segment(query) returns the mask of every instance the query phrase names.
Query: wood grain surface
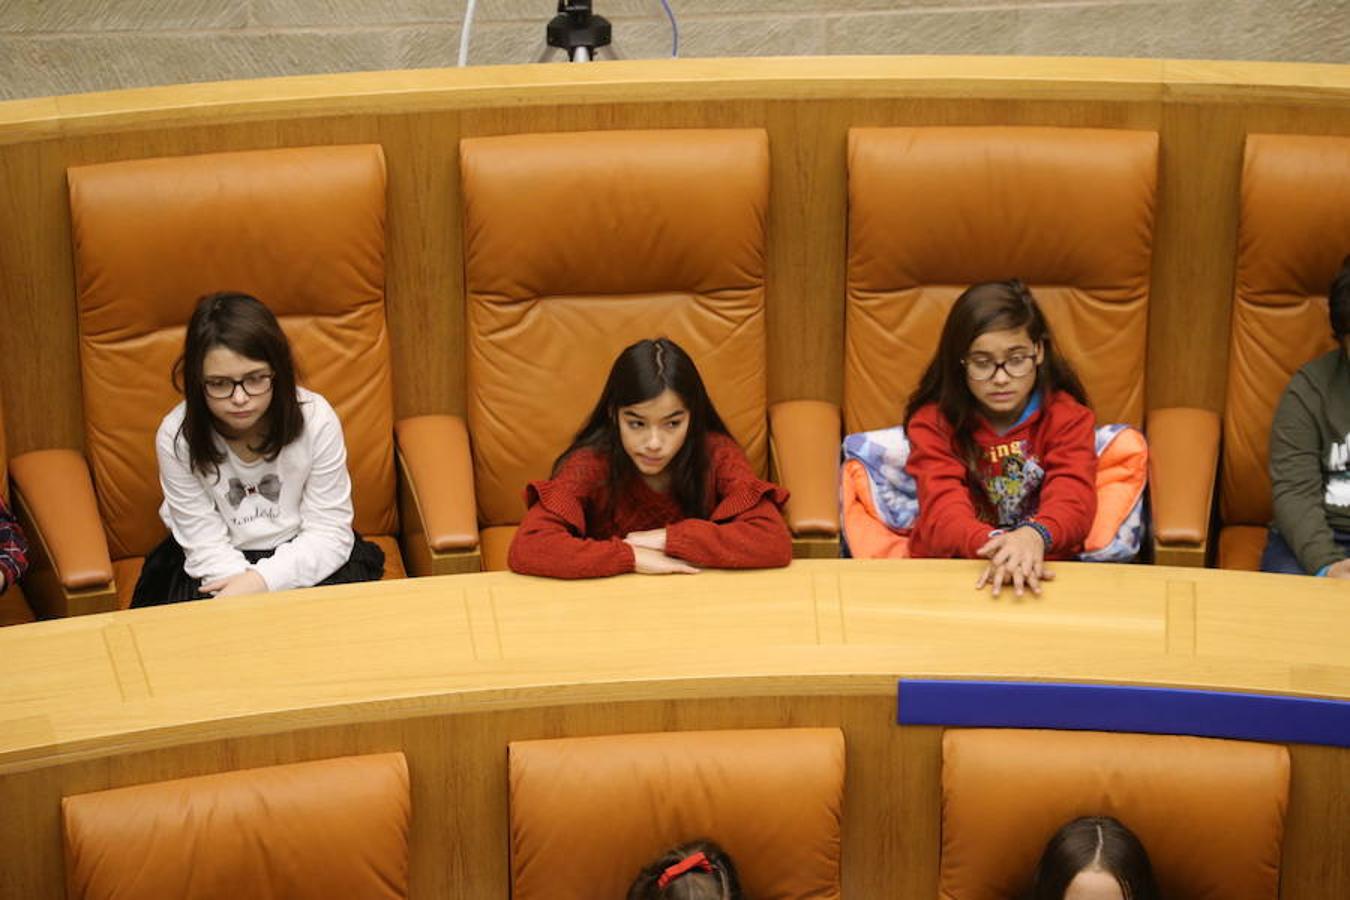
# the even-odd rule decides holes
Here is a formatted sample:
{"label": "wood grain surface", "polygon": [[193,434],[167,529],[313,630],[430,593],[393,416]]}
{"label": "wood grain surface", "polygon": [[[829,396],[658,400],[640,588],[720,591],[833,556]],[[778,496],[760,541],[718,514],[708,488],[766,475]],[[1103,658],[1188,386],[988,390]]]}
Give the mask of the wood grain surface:
{"label": "wood grain surface", "polygon": [[[844,834],[846,896],[929,899],[936,894],[940,729],[895,726],[895,680],[905,676],[993,677],[1195,687],[1350,699],[1350,630],[1344,586],[1326,580],[1162,567],[1063,564],[1042,598],[993,598],[972,588],[980,564],[967,561],[808,561],[775,571],[564,582],[493,573],[385,582],[113,613],[0,629],[0,837],[8,847],[0,873],[0,897],[61,897],[59,799],[66,794],[207,772],[343,754],[401,749],[409,756],[414,788],[413,881],[417,898],[506,898],[505,745],[515,739],[671,729],[839,725],[849,745]],[[1350,833],[1350,750],[1295,745],[1283,898],[1311,900],[1350,892],[1350,851],[1332,836]]]}

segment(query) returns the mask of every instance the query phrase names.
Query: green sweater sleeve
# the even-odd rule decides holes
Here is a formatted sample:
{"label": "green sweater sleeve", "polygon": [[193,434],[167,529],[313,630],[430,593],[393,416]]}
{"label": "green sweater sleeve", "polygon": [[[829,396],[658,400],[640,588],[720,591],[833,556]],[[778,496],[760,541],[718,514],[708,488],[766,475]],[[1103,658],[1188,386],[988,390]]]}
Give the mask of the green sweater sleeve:
{"label": "green sweater sleeve", "polygon": [[1322,438],[1318,415],[1312,407],[1318,398],[1301,371],[1294,378],[1278,405],[1273,422],[1270,443],[1270,463],[1275,525],[1294,552],[1306,572],[1314,575],[1323,567],[1343,559],[1345,555],[1335,542],[1324,505],[1325,475],[1321,464]]}

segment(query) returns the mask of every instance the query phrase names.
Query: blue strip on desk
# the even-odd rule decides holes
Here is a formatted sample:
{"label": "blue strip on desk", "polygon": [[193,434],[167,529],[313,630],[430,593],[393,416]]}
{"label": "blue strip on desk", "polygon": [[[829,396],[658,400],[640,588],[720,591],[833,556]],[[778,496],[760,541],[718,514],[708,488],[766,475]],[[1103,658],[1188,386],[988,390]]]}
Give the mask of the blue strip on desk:
{"label": "blue strip on desk", "polygon": [[1172,734],[1350,747],[1350,701],[1167,688],[1063,683],[911,679],[899,681],[897,723],[904,725],[940,725],[956,727],[995,727],[1109,731]]}

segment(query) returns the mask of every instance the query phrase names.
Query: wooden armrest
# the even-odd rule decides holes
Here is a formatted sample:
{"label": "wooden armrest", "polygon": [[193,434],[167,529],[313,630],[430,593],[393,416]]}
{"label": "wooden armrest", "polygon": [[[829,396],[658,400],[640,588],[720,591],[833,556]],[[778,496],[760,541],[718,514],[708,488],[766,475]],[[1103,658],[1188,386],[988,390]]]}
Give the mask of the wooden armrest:
{"label": "wooden armrest", "polygon": [[31,604],[43,616],[64,616],[109,611],[117,608],[112,566],[87,464],[80,453],[66,448],[28,452],[10,461],[10,474],[14,484],[15,513],[30,540],[30,569],[23,586]]}
{"label": "wooden armrest", "polygon": [[479,570],[478,534],[472,464],[467,430],[461,417],[446,415],[425,415],[402,420],[395,427],[400,480],[399,501],[403,527],[403,550],[411,572],[415,575],[447,574]]}
{"label": "wooden armrest", "polygon": [[1148,414],[1146,427],[1149,444],[1149,486],[1155,546],[1155,560],[1159,563],[1204,566],[1219,453],[1220,422],[1217,414],[1208,410],[1178,407],[1154,410]]}
{"label": "wooden armrest", "polygon": [[837,542],[839,531],[839,461],[842,418],[837,405],[821,401],[799,400],[773,404],[769,410],[771,459],[776,476],[791,495],[785,510],[785,518],[794,538],[813,538]]}

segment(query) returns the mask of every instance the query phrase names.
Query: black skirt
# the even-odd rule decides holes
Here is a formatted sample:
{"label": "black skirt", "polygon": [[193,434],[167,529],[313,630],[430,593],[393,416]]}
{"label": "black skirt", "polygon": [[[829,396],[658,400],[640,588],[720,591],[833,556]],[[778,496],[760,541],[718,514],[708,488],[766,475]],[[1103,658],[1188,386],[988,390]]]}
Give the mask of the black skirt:
{"label": "black skirt", "polygon": [[[131,608],[170,604],[211,598],[210,594],[203,593],[200,589],[201,581],[185,573],[185,553],[170,533],[146,558],[133,593]],[[381,548],[358,535],[348,560],[332,574],[317,584],[322,585],[353,583],[379,580],[383,575],[385,556]],[[241,550],[250,565],[273,555],[273,550]]]}

